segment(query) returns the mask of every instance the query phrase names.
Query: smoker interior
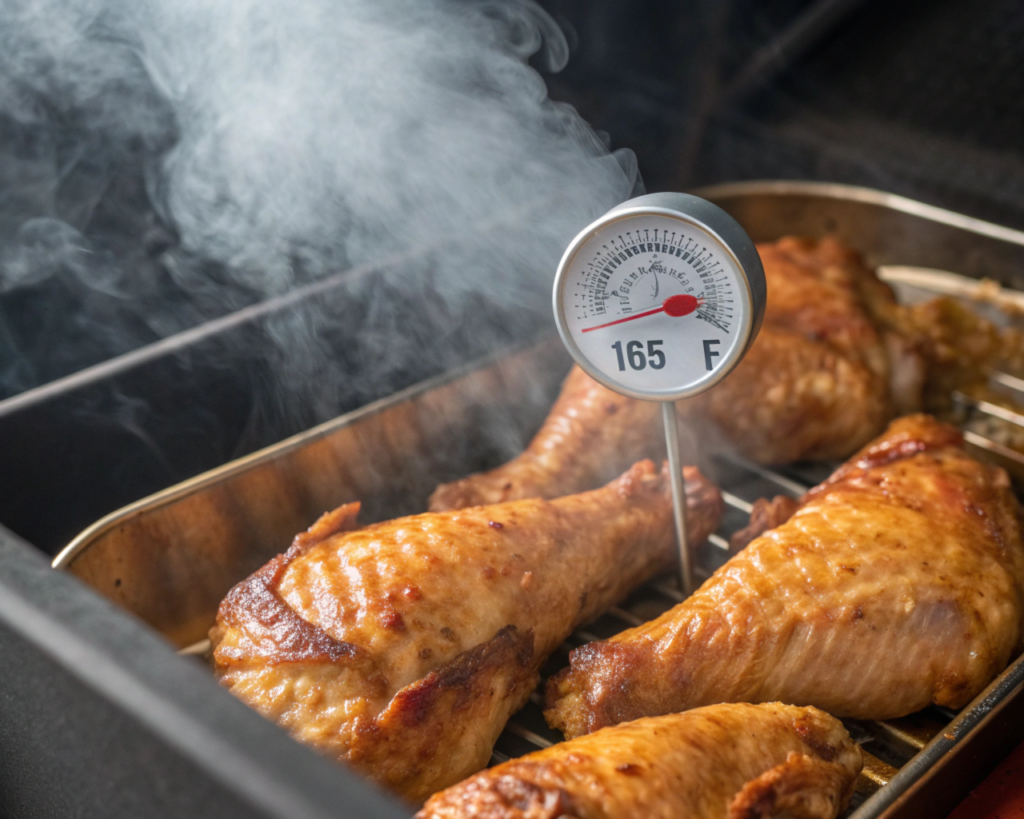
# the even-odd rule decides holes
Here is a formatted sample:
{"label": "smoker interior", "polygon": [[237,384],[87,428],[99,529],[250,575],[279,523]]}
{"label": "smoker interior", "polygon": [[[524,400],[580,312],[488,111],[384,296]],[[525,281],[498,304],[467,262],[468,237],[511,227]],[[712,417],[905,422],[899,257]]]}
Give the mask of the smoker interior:
{"label": "smoker interior", "polygon": [[[54,554],[81,528],[112,510],[504,346],[545,328],[548,315],[526,309],[507,331],[508,305],[483,302],[461,313],[456,333],[442,309],[416,338],[401,338],[420,296],[408,301],[394,280],[359,281],[339,273],[334,306],[321,314],[338,324],[326,354],[342,364],[325,383],[332,395],[326,406],[280,405],[280,372],[290,362],[262,357],[276,324],[302,315],[302,301],[249,316],[254,294],[230,292],[220,270],[210,269],[217,303],[190,305],[205,320],[228,317],[160,341],[147,329],[125,347],[63,334],[83,293],[64,280],[0,294],[0,318],[16,331],[47,318],[50,338],[36,383],[69,377],[23,395],[0,392],[0,519],[0,532],[0,728],[0,815],[119,816],[398,816],[406,813],[300,747],[209,683],[206,673],[176,660],[160,638],[72,578],[47,571],[38,553]],[[866,2],[862,0],[750,0],[674,3],[669,0],[540,0],[569,32],[573,55],[566,71],[545,77],[554,99],[569,101],[617,147],[635,149],[648,190],[683,189],[724,180],[768,178],[835,180],[889,190],[1003,224],[1024,227],[1024,166],[1020,163],[1024,19],[1015,0]],[[151,282],[134,296],[148,317],[167,311],[176,294],[157,258],[176,238],[147,200],[140,145],[106,144],[70,111],[53,110],[59,138],[0,115],[1,179],[10,191],[55,146],[69,162],[45,215],[65,219],[101,248],[130,247],[116,262]],[[969,237],[904,211],[842,192],[822,207],[821,192],[790,190],[749,198],[750,190],[719,191],[720,201],[763,239],[790,232],[842,231],[876,263],[929,264],[1013,283],[1024,268],[1017,242],[988,228]],[[1004,744],[974,742],[949,752],[956,762],[916,781],[939,800],[911,815],[939,815],[987,769],[1023,717],[998,708],[983,729],[1003,733]],[[364,315],[385,305],[403,362],[384,378],[368,377]],[[291,506],[287,539],[320,511],[311,496]],[[509,440],[478,454],[472,468],[492,464],[515,451]],[[523,408],[521,436],[547,407]],[[377,517],[405,507],[395,499],[368,511]],[[98,178],[103,197],[90,203],[81,196]],[[87,223],[75,216],[92,208]]]}
{"label": "smoker interior", "polygon": [[[367,521],[421,511],[435,483],[499,463],[518,452],[544,417],[569,362],[555,339],[463,373],[450,373],[139,502],[96,523],[77,538],[56,561],[112,601],[144,620],[181,648],[202,639],[224,592],[276,552],[323,510],[350,500],[365,500]],[[1013,282],[1024,256],[1024,235],[877,192],[836,186],[792,183],[753,183],[705,189],[701,193],[731,211],[756,239],[770,239],[787,230],[814,236],[833,231],[863,250],[870,263],[922,264]],[[1020,737],[1013,729],[1024,698],[1018,697],[1024,662],[1006,672],[979,705],[968,707],[960,717],[936,708],[903,720],[849,724],[851,732],[864,746],[869,762],[854,805],[860,817],[920,815],[923,806],[952,806]],[[770,471],[742,461],[718,459],[702,466],[727,490],[728,512],[718,533],[699,549],[699,563],[705,576],[724,560],[728,535],[745,524],[749,503],[762,495],[799,494],[831,472],[824,463]],[[672,578],[664,578],[634,594],[618,608],[573,635],[549,664],[549,672],[565,665],[567,651],[578,645],[650,619],[682,599]],[[536,699],[514,718],[496,746],[496,760],[519,755],[557,739],[545,727]],[[893,778],[898,788],[884,787]]]}
{"label": "smoker interior", "polygon": [[[189,654],[208,660],[209,642],[203,638],[225,589],[279,550],[304,510],[300,502],[267,509],[266,498],[289,493],[310,499],[309,508],[323,508],[361,497],[376,498],[367,510],[371,520],[420,511],[435,481],[498,462],[513,452],[542,418],[571,362],[554,338],[454,378],[442,378],[386,400],[267,451],[130,507],[87,530],[55,562],[149,623]],[[994,761],[1015,737],[1012,731],[982,734],[978,720],[998,709],[1000,727],[1013,723],[1024,666],[1024,656],[987,692],[961,714],[934,707],[905,718],[885,721],[847,721],[847,727],[865,751],[865,767],[848,814],[864,819],[881,815],[896,796],[886,787],[932,740],[960,732],[948,747],[932,751],[928,766],[913,779],[947,765],[955,750],[984,744],[984,755]],[[746,524],[752,501],[780,494],[796,497],[826,477],[835,465],[815,464],[768,470],[735,456],[715,456],[700,465],[723,489],[727,510],[719,529],[697,549],[698,578],[702,581],[727,560],[729,536]],[[684,599],[676,578],[668,575],[649,583],[602,617],[574,632],[545,665],[544,678],[566,666],[571,649],[651,620]],[[560,741],[542,719],[541,684],[525,708],[514,716],[496,744],[492,762],[501,762]],[[933,805],[962,796],[973,781],[969,773],[953,767],[909,806],[883,815],[908,816],[922,809],[922,799]],[[461,435],[467,422],[479,435]],[[507,452],[492,444],[503,437]]]}

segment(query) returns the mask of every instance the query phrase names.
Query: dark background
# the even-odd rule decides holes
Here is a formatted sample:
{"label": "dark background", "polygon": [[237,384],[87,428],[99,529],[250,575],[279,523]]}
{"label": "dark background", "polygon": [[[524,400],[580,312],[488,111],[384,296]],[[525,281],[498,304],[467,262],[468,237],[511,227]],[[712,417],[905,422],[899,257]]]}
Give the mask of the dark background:
{"label": "dark background", "polygon": [[[571,32],[575,51],[565,72],[548,78],[552,96],[572,102],[591,123],[610,134],[613,145],[635,149],[648,190],[677,189],[725,181],[761,178],[810,179],[844,182],[883,189],[1017,228],[1024,226],[1024,7],[1013,0],[844,0],[725,0],[610,2],[587,0],[542,0],[542,4]],[[785,43],[797,46],[750,75],[755,56]]]}

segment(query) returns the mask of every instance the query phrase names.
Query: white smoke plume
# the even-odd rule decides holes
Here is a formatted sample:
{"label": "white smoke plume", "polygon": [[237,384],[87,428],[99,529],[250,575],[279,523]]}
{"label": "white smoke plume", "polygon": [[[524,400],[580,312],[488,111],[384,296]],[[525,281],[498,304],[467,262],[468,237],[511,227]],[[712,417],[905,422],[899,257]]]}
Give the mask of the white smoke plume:
{"label": "white smoke plume", "polygon": [[[543,47],[548,64],[556,68],[568,58],[563,36],[539,8],[526,2],[458,2],[427,0],[237,0],[227,3],[178,0],[6,0],[0,13],[0,62],[6,82],[0,88],[0,104],[16,118],[31,118],[39,105],[54,105],[88,119],[88,126],[112,139],[173,143],[150,168],[149,193],[160,214],[178,231],[184,248],[237,270],[265,293],[282,292],[300,276],[315,276],[471,232],[481,224],[528,219],[536,249],[494,247],[524,265],[551,268],[551,252],[590,218],[630,194],[635,174],[629,155],[613,158],[575,111],[547,100],[544,82],[525,60]],[[153,106],[134,102],[145,97],[150,83],[173,111],[173,134]]]}
{"label": "white smoke plume", "polygon": [[[558,26],[531,0],[6,0],[0,6],[0,397],[339,272],[379,265],[388,270],[270,322],[254,349],[231,354],[265,362],[279,385],[251,413],[255,431],[239,450],[267,441],[265,432],[284,416],[292,430],[454,364],[474,350],[506,342],[550,321],[550,282],[562,249],[582,226],[640,188],[634,158],[628,150],[613,153],[571,107],[548,100],[544,82],[528,61],[558,70],[569,56]],[[47,329],[34,318],[39,309],[52,317]],[[481,318],[506,309],[508,322]],[[358,297],[358,310],[341,302]],[[42,357],[51,367],[28,366]]]}

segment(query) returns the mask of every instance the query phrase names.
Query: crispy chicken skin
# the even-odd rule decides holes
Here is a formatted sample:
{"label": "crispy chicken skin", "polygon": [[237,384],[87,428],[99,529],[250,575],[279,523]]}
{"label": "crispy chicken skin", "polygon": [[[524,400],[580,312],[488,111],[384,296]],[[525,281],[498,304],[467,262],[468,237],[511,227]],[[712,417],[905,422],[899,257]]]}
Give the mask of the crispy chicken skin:
{"label": "crispy chicken skin", "polygon": [[1024,561],[1018,505],[1003,470],[977,462],[964,452],[959,431],[923,414],[896,420],[885,433],[800,499],[789,520],[759,536],[724,565],[690,598],[652,622],[573,651],[570,666],[548,682],[548,721],[572,738],[623,721],[721,702],[782,701],[816,706],[838,716],[879,719],[906,715],[932,703],[958,709],[975,697],[1021,647],[1024,606]]}
{"label": "crispy chicken skin", "polygon": [[845,807],[862,766],[861,752],[838,720],[819,710],[772,703],[760,705],[736,704],[713,705],[684,713],[643,719],[608,728],[491,768],[431,798],[415,819],[720,819],[763,819],[768,816],[795,819],[833,819]]}
{"label": "crispy chicken skin", "polygon": [[[414,802],[484,767],[507,718],[523,704],[537,684],[539,665],[578,625],[593,618],[652,575],[674,565],[673,517],[668,474],[645,460],[603,488],[550,502],[537,499],[408,517],[353,530],[358,504],[347,505],[324,517],[286,552],[234,588],[222,602],[212,637],[217,678],[238,697],[326,755],[344,761]],[[723,508],[719,491],[692,468],[685,469],[691,538],[701,541],[717,526]]]}

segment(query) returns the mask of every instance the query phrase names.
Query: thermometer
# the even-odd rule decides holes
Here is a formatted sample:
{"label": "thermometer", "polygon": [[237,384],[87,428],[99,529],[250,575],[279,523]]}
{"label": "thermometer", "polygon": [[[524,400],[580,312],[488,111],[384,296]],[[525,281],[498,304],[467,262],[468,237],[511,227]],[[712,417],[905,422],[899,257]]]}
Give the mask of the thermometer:
{"label": "thermometer", "polygon": [[686,541],[684,485],[674,402],[709,390],[735,368],[755,339],[764,315],[766,288],[763,269],[752,240],[729,214],[706,200],[682,193],[655,193],[623,202],[583,230],[568,247],[558,267],[554,288],[554,312],[559,334],[573,358],[591,377],[614,391],[637,399],[661,401],[670,467],[683,588],[687,595],[694,591],[692,563]]}

